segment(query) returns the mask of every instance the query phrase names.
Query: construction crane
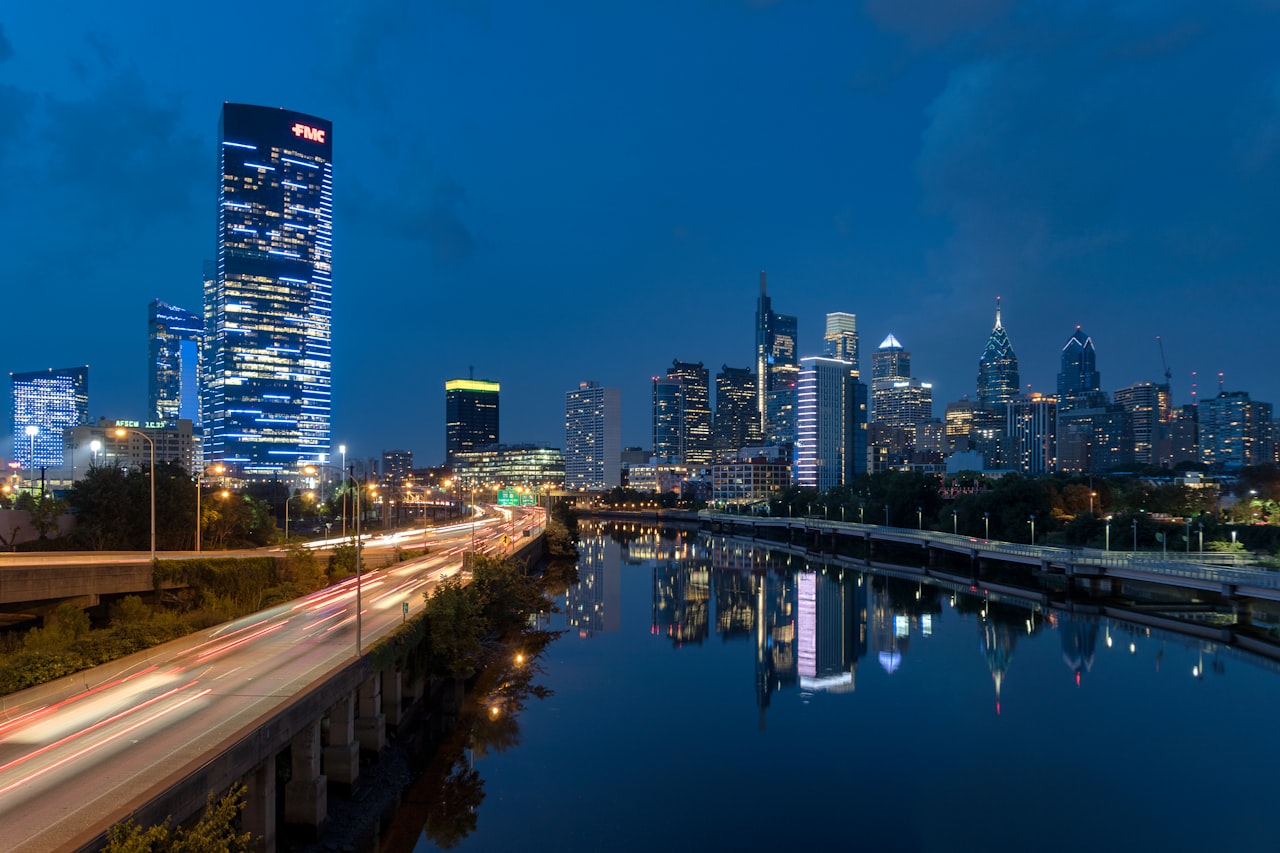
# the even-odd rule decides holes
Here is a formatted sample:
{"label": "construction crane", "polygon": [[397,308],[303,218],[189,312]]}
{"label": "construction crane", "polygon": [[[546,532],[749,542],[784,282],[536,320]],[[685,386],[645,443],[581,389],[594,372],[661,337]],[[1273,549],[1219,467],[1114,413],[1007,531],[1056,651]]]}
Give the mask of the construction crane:
{"label": "construction crane", "polygon": [[1166,359],[1161,336],[1156,336],[1164,369],[1164,373],[1166,385],[1170,382],[1172,374]]}

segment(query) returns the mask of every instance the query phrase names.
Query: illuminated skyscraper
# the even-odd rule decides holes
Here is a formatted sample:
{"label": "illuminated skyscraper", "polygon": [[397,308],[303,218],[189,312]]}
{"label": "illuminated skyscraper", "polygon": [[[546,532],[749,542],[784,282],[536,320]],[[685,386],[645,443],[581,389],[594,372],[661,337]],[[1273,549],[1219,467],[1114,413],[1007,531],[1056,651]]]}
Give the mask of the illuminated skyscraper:
{"label": "illuminated skyscraper", "polygon": [[998,411],[1003,415],[1005,405],[1015,401],[1020,394],[1020,378],[1018,370],[1018,362],[1007,333],[1001,323],[1000,300],[997,296],[995,324],[980,358],[977,382],[977,403],[983,410]]}
{"label": "illuminated skyscraper", "polygon": [[610,489],[621,485],[621,452],[620,391],[615,388],[604,388],[594,382],[582,382],[578,389],[566,393],[566,433],[564,453],[566,489]]}
{"label": "illuminated skyscraper", "polygon": [[59,467],[64,463],[64,429],[88,423],[87,366],[22,373],[11,373],[14,458],[28,471],[43,467]]}
{"label": "illuminated skyscraper", "polygon": [[500,383],[491,381],[470,379],[454,379],[446,382],[446,465],[452,466],[457,453],[479,450],[499,443],[499,403]]}
{"label": "illuminated skyscraper", "polygon": [[802,357],[796,397],[797,425],[795,452],[795,477],[797,485],[824,491],[837,486],[852,484],[854,476],[867,472],[867,387],[856,380],[853,362],[826,358]]}
{"label": "illuminated skyscraper", "polygon": [[766,292],[766,275],[762,270],[756,316],[756,370],[758,386],[757,399],[762,435],[771,444],[791,444],[794,440],[794,401],[795,385],[799,370],[797,351],[797,320],[795,316],[778,314],[772,311],[771,301]]}
{"label": "illuminated skyscraper", "polygon": [[858,379],[860,375],[858,338],[855,314],[840,312],[826,314],[826,329],[824,337],[825,355],[829,358],[846,361],[853,364],[854,377]]}
{"label": "illuminated skyscraper", "polygon": [[734,368],[724,365],[716,377],[715,417],[713,426],[714,448],[719,456],[733,458],[741,448],[761,444],[760,423],[756,402],[756,378],[749,368]]}
{"label": "illuminated skyscraper", "polygon": [[174,423],[181,418],[197,424],[201,422],[200,402],[201,352],[203,344],[203,318],[176,306],[168,305],[157,299],[148,305],[149,369],[149,417],[155,421]]}
{"label": "illuminated skyscraper", "polygon": [[1220,391],[1216,398],[1202,398],[1198,405],[1200,448],[1200,460],[1203,464],[1229,469],[1265,464],[1273,460],[1273,404],[1250,400],[1248,392],[1232,392]]}
{"label": "illuminated skyscraper", "polygon": [[250,480],[297,472],[301,462],[318,459],[329,452],[331,427],[331,326],[332,142],[330,121],[282,109],[226,103],[222,111],[219,136],[219,185],[216,272],[206,283],[204,299],[206,389],[203,398],[206,461],[221,462]]}
{"label": "illuminated skyscraper", "polygon": [[1100,374],[1096,368],[1096,355],[1093,341],[1077,326],[1073,334],[1063,348],[1061,356],[1061,367],[1058,376],[1058,404],[1060,413],[1077,408],[1095,408],[1107,405],[1106,393],[1100,389]]}

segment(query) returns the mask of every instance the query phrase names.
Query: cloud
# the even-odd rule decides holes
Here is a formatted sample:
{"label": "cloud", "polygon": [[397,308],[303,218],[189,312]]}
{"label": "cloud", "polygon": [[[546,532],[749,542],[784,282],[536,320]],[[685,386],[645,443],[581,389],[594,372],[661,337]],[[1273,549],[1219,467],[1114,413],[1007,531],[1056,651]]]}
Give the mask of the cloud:
{"label": "cloud", "polygon": [[905,36],[913,47],[920,49],[942,44],[961,35],[990,25],[1003,19],[1015,4],[1015,0],[914,0],[865,0],[864,11],[875,24],[884,30]]}
{"label": "cloud", "polygon": [[350,218],[358,227],[374,229],[408,244],[408,251],[413,252],[415,247],[425,247],[431,259],[439,264],[457,264],[469,260],[481,244],[473,229],[464,222],[464,210],[467,204],[467,191],[448,173],[435,174],[427,171],[422,177],[391,182],[394,193],[387,195],[375,192],[365,186],[353,186],[346,195]]}
{"label": "cloud", "polygon": [[0,25],[0,63],[13,58],[14,52],[11,44],[5,36],[3,25]]}

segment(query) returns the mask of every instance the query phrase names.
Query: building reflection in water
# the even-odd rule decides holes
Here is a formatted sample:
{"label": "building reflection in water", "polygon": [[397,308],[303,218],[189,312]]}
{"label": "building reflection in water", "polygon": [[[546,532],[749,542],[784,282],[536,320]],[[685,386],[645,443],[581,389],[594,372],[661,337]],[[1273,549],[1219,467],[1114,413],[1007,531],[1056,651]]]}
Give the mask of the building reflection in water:
{"label": "building reflection in water", "polygon": [[[980,592],[975,588],[933,586],[913,577],[863,572],[810,560],[741,540],[639,525],[586,523],[582,529],[579,586],[566,596],[568,623],[583,636],[619,629],[620,572],[622,564],[652,566],[652,634],[666,638],[676,647],[704,644],[713,630],[725,642],[750,642],[754,645],[756,694],[762,729],[774,693],[796,687],[804,693],[847,693],[855,690],[858,661],[869,655],[891,676],[908,663],[913,640],[927,640],[945,608],[975,620],[979,633],[979,649],[993,684],[995,713],[1001,713],[1002,692],[1021,636],[1052,629],[1059,633],[1064,659],[1077,684],[1093,668],[1100,630],[1105,629],[1108,650],[1117,631],[1128,634],[1127,651],[1137,653],[1139,642],[1153,636],[1152,630],[1121,622],[1048,610],[1030,601]],[[1223,672],[1217,648],[1209,644],[1194,668],[1194,677]],[[1162,638],[1155,653],[1158,668],[1165,642]],[[1189,646],[1194,641],[1169,635]]]}

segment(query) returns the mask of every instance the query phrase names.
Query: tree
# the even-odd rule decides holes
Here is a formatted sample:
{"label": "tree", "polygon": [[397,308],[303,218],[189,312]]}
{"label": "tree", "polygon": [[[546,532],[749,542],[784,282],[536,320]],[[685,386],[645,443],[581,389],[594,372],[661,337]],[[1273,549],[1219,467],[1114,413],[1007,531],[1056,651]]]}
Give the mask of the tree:
{"label": "tree", "polygon": [[199,819],[189,827],[171,828],[168,820],[159,825],[143,828],[130,819],[109,829],[104,853],[239,853],[253,849],[252,834],[238,832],[235,823],[244,806],[245,786],[236,783],[223,797],[216,800],[214,793],[209,795],[205,810]]}
{"label": "tree", "polygon": [[466,678],[473,674],[480,660],[484,623],[475,597],[454,578],[444,581],[427,599],[426,610],[431,656],[439,673],[453,678]]}

